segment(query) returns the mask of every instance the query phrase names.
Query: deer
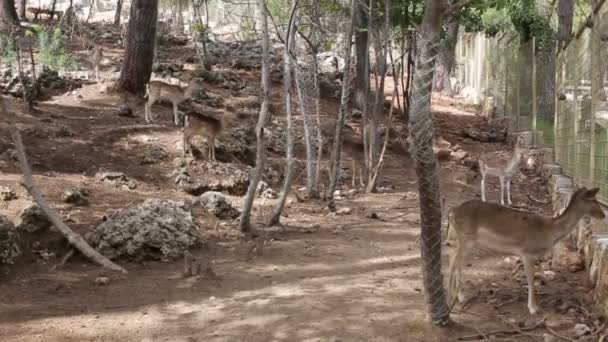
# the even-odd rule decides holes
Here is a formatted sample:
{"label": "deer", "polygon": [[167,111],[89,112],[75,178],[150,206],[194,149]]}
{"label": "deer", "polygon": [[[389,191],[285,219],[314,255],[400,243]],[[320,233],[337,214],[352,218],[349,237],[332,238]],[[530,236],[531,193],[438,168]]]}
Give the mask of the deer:
{"label": "deer", "polygon": [[99,70],[101,61],[103,57],[103,47],[99,45],[94,45],[94,46],[91,52],[88,57],[90,58],[88,58],[92,65],[94,70],[96,81],[99,82]]}
{"label": "deer", "polygon": [[186,114],[185,123],[185,127],[183,133],[183,157],[189,154],[193,157],[191,146],[191,139],[198,135],[206,137],[208,146],[207,159],[215,161],[215,140],[222,130],[224,125],[221,119],[219,119],[190,112]]}
{"label": "deer", "polygon": [[145,117],[146,123],[152,123],[152,117],[151,106],[157,101],[164,101],[171,102],[173,106],[174,121],[176,126],[179,126],[178,105],[192,98],[193,91],[196,84],[195,79],[190,79],[188,84],[185,88],[160,81],[150,81],[146,88],[146,96],[148,100],[145,105]]}
{"label": "deer", "polygon": [[499,178],[501,191],[501,196],[500,201],[503,206],[504,204],[505,191],[506,193],[507,203],[510,207],[512,204],[510,190],[511,179],[516,172],[521,161],[524,150],[523,148],[524,142],[522,136],[518,136],[512,155],[507,162],[491,163],[487,161],[484,157],[479,158],[478,162],[481,175],[481,197],[483,202],[486,202],[485,189],[486,180],[487,176],[494,176]]}
{"label": "deer", "polygon": [[462,269],[472,248],[485,248],[498,253],[519,256],[523,262],[528,288],[528,308],[531,315],[536,314],[539,310],[534,298],[534,265],[537,259],[542,257],[577,227],[580,219],[586,216],[604,220],[605,214],[596,198],[599,188],[588,189],[584,187],[579,189],[573,194],[565,211],[559,216],[552,218],[539,214],[507,207],[498,204],[485,202],[478,200],[470,200],[450,210],[448,218],[448,239],[456,240],[456,246],[449,262],[449,275],[448,288],[451,299],[450,308],[458,301],[463,303],[464,297],[462,290]]}

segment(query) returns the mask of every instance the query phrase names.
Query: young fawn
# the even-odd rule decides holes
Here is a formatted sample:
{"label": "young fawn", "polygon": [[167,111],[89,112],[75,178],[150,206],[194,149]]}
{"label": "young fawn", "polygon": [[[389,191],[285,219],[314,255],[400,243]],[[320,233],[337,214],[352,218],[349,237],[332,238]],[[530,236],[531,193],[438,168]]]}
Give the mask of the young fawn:
{"label": "young fawn", "polygon": [[170,84],[160,81],[150,81],[146,88],[146,96],[149,98],[145,105],[145,119],[147,123],[152,123],[152,117],[151,106],[157,101],[165,101],[173,103],[174,120],[175,124],[179,126],[178,109],[178,105],[187,100],[191,99],[195,85],[196,85],[195,80],[191,78],[186,88],[182,88],[179,86]]}
{"label": "young fawn", "polygon": [[485,190],[486,176],[494,176],[499,178],[501,191],[501,197],[500,202],[504,206],[505,188],[508,206],[512,204],[510,192],[510,185],[512,177],[516,173],[522,158],[523,150],[523,137],[519,136],[516,143],[513,153],[511,157],[506,164],[504,163],[490,163],[482,157],[478,160],[481,177],[481,197],[483,202],[486,202]]}
{"label": "young fawn", "polygon": [[101,61],[103,57],[103,47],[99,45],[94,45],[94,47],[89,56],[89,60],[91,63],[93,67],[95,75],[96,81],[99,82],[99,70]]}
{"label": "young fawn", "polygon": [[590,189],[582,188],[574,193],[566,210],[559,217],[551,218],[538,214],[505,207],[495,203],[488,203],[477,200],[468,201],[450,210],[448,228],[448,240],[456,240],[456,248],[450,259],[449,272],[449,292],[452,307],[458,299],[461,303],[464,299],[462,292],[462,269],[465,264],[468,255],[474,247],[485,249],[502,254],[515,255],[520,256],[524,266],[528,288],[528,309],[531,314],[535,314],[538,310],[534,296],[534,262],[551,250],[557,242],[564,238],[577,227],[579,220],[585,216],[602,219],[606,216],[596,198],[599,188]]}
{"label": "young fawn", "polygon": [[223,126],[222,121],[219,119],[192,113],[187,113],[185,121],[185,126],[183,134],[183,156],[184,158],[188,152],[192,156],[191,143],[191,139],[197,135],[206,137],[208,148],[207,158],[210,160],[215,160],[215,139],[222,130]]}

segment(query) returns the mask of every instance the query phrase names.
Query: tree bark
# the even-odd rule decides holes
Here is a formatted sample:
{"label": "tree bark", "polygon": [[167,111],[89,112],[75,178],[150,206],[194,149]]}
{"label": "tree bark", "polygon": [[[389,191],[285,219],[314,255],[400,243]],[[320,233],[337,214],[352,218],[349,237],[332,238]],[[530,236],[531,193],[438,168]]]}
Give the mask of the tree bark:
{"label": "tree bark", "polygon": [[14,0],[0,0],[0,31],[9,31],[16,26],[19,26],[20,22],[19,23],[19,18],[16,11]]}
{"label": "tree bark", "polygon": [[145,85],[149,82],[152,70],[156,33],[156,29],[158,10],[158,0],[133,0],[131,5],[130,16],[127,33],[127,44],[119,84],[119,88],[135,94],[142,94],[145,89]]}
{"label": "tree bark", "polygon": [[365,99],[369,91],[369,35],[368,24],[369,20],[368,13],[363,0],[358,0],[355,5],[355,11],[356,15],[355,20],[355,25],[356,29],[354,33],[355,39],[355,47],[356,59],[355,63],[356,77],[354,103],[357,108],[363,111]]}
{"label": "tree bark", "polygon": [[50,21],[52,21],[53,20],[56,6],[56,0],[54,0],[52,1],[51,10]]}
{"label": "tree bark", "polygon": [[421,231],[420,236],[424,293],[428,312],[433,324],[442,326],[447,324],[449,320],[449,311],[444,290],[441,257],[441,208],[439,186],[439,167],[437,159],[433,151],[433,120],[431,114],[431,97],[433,77],[442,21],[442,0],[425,0],[425,10],[418,40],[417,57],[414,74],[412,94],[412,109],[410,113],[410,130],[412,145],[411,151],[415,162],[415,169],[418,180]]}
{"label": "tree bark", "polygon": [[[346,112],[348,108],[348,104],[350,99],[351,77],[351,56],[353,28],[355,20],[355,11],[351,11],[351,16],[346,28],[344,38],[344,50],[345,68],[343,74],[341,99],[338,116],[336,123],[333,147],[332,148],[330,170],[330,182],[327,195],[329,208],[332,212],[336,212],[335,199],[335,192],[339,176],[341,151],[342,146]],[[351,8],[355,8],[356,0],[351,0]]]}
{"label": "tree bark", "polygon": [[572,32],[573,22],[574,4],[574,0],[560,0],[559,3],[558,26],[558,37],[560,49],[566,41],[570,39]]}
{"label": "tree bark", "polygon": [[451,96],[453,95],[450,78],[455,61],[455,51],[460,25],[458,20],[454,19],[447,24],[446,35],[442,40],[439,50],[438,58],[433,90],[437,92],[441,92],[446,93]]}
{"label": "tree bark", "polygon": [[267,20],[265,0],[258,0],[258,13],[262,28],[262,80],[261,84],[262,96],[262,102],[256,128],[257,151],[256,156],[256,164],[243,205],[240,218],[239,227],[241,231],[246,232],[251,231],[251,220],[250,218],[257,187],[264,169],[265,159],[264,127],[268,121],[270,93],[270,87],[269,42],[268,22]]}
{"label": "tree bark", "polygon": [[3,97],[0,95],[0,113],[3,117],[8,118],[9,130],[17,151],[17,155],[20,167],[23,173],[24,181],[24,186],[44,213],[58,230],[64,235],[71,245],[78,249],[82,254],[98,264],[109,269],[122,272],[127,273],[125,269],[109,260],[94,249],[83,239],[81,235],[76,233],[72,230],[63,222],[59,216],[48,204],[34,183],[32,173],[27,160],[23,143],[16,122],[14,113],[9,113],[6,108]]}
{"label": "tree bark", "polygon": [[[280,219],[291,185],[293,179],[294,159],[294,148],[293,123],[291,93],[292,85],[292,65],[290,53],[291,46],[294,38],[294,33],[295,15],[297,8],[297,0],[292,0],[292,6],[289,23],[285,37],[284,64],[283,87],[285,102],[287,126],[287,136],[286,140],[287,148],[287,159],[284,183],[277,202],[274,208],[269,222],[269,226],[273,226],[279,223]],[[304,111],[304,103],[300,101],[300,108]]]}
{"label": "tree bark", "polygon": [[121,15],[123,4],[123,0],[117,0],[115,16],[114,17],[114,25],[115,27],[119,27],[120,25]]}

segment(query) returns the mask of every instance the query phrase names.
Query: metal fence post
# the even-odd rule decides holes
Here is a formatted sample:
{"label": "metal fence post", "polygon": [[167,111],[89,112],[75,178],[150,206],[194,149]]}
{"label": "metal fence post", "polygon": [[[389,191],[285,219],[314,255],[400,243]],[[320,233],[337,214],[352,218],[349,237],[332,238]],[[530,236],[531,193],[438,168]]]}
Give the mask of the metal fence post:
{"label": "metal fence post", "polygon": [[536,137],[537,133],[536,130],[537,124],[536,119],[537,121],[537,77],[536,54],[536,38],[532,36],[532,124],[531,122],[532,130],[532,146],[536,149],[537,141]]}

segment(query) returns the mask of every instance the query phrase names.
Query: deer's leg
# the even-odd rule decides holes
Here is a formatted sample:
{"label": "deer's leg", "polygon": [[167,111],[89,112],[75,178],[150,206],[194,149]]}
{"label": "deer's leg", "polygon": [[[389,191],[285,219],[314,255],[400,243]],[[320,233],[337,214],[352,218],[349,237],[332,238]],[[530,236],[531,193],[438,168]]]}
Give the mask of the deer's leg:
{"label": "deer's leg", "polygon": [[512,204],[510,192],[510,188],[511,178],[507,178],[509,179],[506,179],[506,186],[507,202],[510,207]]}
{"label": "deer's leg", "polygon": [[481,197],[483,202],[487,201],[486,200],[485,191],[485,179],[486,181],[485,173],[482,172],[481,183]]}
{"label": "deer's leg", "polygon": [[176,126],[179,126],[178,110],[178,106],[177,102],[173,102],[173,108],[174,118],[174,122]]}
{"label": "deer's leg", "polygon": [[354,158],[352,158],[352,167],[351,165],[352,171],[352,178],[351,185],[354,189],[356,185],[356,163]]}
{"label": "deer's leg", "polygon": [[152,117],[151,108],[154,102],[154,100],[149,94],[149,98],[145,105],[145,119],[146,123],[151,123],[152,121]]}
{"label": "deer's leg", "polygon": [[505,181],[504,176],[500,176],[499,178],[500,182],[501,194],[500,193],[501,198],[500,199],[501,205],[504,205],[504,197]]}
{"label": "deer's leg", "polygon": [[465,300],[464,295],[462,288],[462,271],[466,258],[467,250],[470,250],[472,247],[472,243],[463,241],[465,239],[458,238],[457,246],[455,252],[450,261],[449,282],[449,295],[451,298],[451,302],[450,306],[454,305],[456,301],[462,302]]}
{"label": "deer's leg", "polygon": [[189,137],[186,131],[184,131],[183,136],[183,156],[185,159],[187,152],[191,152],[190,148]]}
{"label": "deer's leg", "polygon": [[535,302],[534,293],[534,266],[535,258],[526,254],[522,259],[523,260],[524,268],[526,274],[526,278],[528,286],[528,306],[530,314],[534,315],[538,312],[538,308]]}

